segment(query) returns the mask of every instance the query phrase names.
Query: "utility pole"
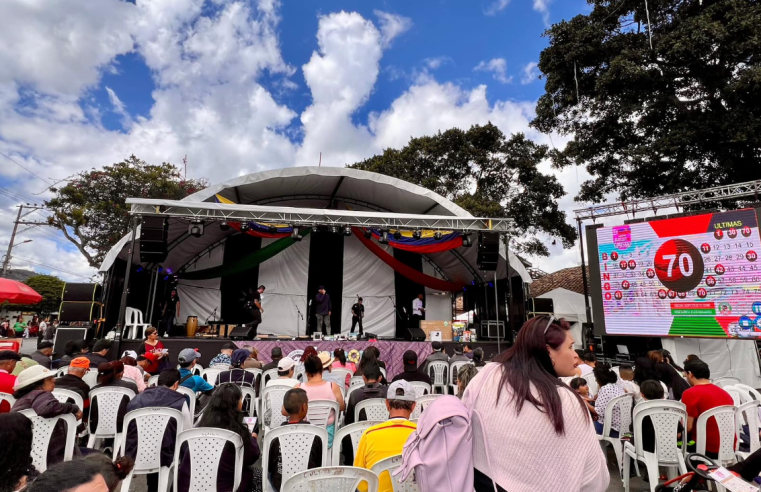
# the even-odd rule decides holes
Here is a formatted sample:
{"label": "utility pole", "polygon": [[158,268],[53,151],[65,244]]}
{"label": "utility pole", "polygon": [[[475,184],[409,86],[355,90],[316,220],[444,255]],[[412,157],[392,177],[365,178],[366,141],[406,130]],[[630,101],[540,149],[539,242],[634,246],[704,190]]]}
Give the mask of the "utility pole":
{"label": "utility pole", "polygon": [[[31,205],[27,204],[25,205],[18,205],[19,210],[14,225],[10,239],[8,248],[2,268],[2,277],[6,277],[9,269],[12,256],[12,251],[19,224],[32,226],[47,225],[45,222],[31,222],[21,221],[21,218],[37,210],[43,209],[45,207],[40,207],[35,204]],[[29,212],[22,214],[24,208],[29,209]]]}

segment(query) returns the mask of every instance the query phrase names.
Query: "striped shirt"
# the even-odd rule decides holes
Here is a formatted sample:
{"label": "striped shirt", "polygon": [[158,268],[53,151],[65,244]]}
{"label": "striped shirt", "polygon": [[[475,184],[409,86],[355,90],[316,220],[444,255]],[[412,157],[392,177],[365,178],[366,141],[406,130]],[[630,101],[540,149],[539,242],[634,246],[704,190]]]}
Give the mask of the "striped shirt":
{"label": "striped shirt", "polygon": [[[354,466],[367,469],[371,469],[373,465],[389,457],[401,454],[408,437],[416,430],[416,423],[402,418],[395,418],[368,428],[362,435],[355,455]],[[388,473],[382,473],[380,479],[379,492],[393,492],[391,479]],[[361,492],[367,491],[367,485],[363,483],[358,487]]]}

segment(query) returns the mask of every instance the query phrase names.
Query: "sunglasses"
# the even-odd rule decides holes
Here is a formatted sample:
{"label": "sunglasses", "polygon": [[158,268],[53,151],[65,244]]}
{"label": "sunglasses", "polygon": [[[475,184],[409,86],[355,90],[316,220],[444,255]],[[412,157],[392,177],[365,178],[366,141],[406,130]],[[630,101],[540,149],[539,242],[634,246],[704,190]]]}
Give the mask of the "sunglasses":
{"label": "sunglasses", "polygon": [[549,320],[544,330],[544,334],[545,336],[549,328],[556,319],[553,314],[549,318]]}

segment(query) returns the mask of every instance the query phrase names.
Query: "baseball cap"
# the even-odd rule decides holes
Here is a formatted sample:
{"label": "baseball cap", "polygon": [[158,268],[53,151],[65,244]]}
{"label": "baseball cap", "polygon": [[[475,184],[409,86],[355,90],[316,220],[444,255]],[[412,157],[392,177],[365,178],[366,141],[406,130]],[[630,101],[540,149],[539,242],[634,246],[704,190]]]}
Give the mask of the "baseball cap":
{"label": "baseball cap", "polygon": [[130,357],[136,360],[138,359],[138,355],[137,355],[136,351],[132,350],[125,350],[122,355],[122,359],[124,357]]}
{"label": "baseball cap", "polygon": [[40,365],[36,365],[23,370],[17,377],[16,382],[13,388],[15,391],[47,378],[56,376],[54,372]]}
{"label": "baseball cap", "polygon": [[38,350],[47,349],[45,348],[50,348],[54,347],[54,344],[52,342],[48,341],[41,341],[37,346]]}
{"label": "baseball cap", "polygon": [[178,362],[181,364],[186,363],[201,357],[201,354],[193,348],[187,348],[180,351],[178,358]]}
{"label": "baseball cap", "polygon": [[0,351],[0,361],[11,360],[19,361],[21,360],[21,356],[17,353],[15,351],[9,350],[2,350],[4,351]]}
{"label": "baseball cap", "polygon": [[231,361],[233,365],[241,365],[246,360],[250,357],[251,353],[247,348],[239,348],[233,352],[231,357]]}
{"label": "baseball cap", "polygon": [[390,384],[387,393],[387,399],[389,400],[416,401],[416,393],[412,385],[407,380],[398,380]]}
{"label": "baseball cap", "polygon": [[434,351],[438,351],[442,350],[443,346],[442,342],[438,341],[434,341],[433,343],[432,341],[432,347]]}
{"label": "baseball cap", "polygon": [[417,359],[418,361],[417,353],[411,350],[407,350],[403,355],[404,371],[413,371],[417,370]]}
{"label": "baseball cap", "polygon": [[90,360],[85,357],[77,357],[70,362],[69,366],[72,368],[80,368],[89,369],[90,365]]}
{"label": "baseball cap", "polygon": [[277,367],[279,372],[280,371],[288,371],[295,366],[295,361],[289,357],[283,357],[278,363]]}

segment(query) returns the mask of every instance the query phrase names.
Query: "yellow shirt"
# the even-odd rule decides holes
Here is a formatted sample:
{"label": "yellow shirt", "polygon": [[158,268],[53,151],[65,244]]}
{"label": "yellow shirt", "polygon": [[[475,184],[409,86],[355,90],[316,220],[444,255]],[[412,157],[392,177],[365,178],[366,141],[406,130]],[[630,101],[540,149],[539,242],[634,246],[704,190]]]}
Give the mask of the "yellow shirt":
{"label": "yellow shirt", "polygon": [[[416,429],[416,424],[405,419],[397,418],[370,427],[362,435],[355,455],[354,466],[369,469],[374,465],[382,460],[402,453],[403,447],[409,437]],[[393,492],[391,479],[386,471],[380,477],[379,492]],[[367,492],[367,486],[363,482],[359,487],[360,492]]]}

